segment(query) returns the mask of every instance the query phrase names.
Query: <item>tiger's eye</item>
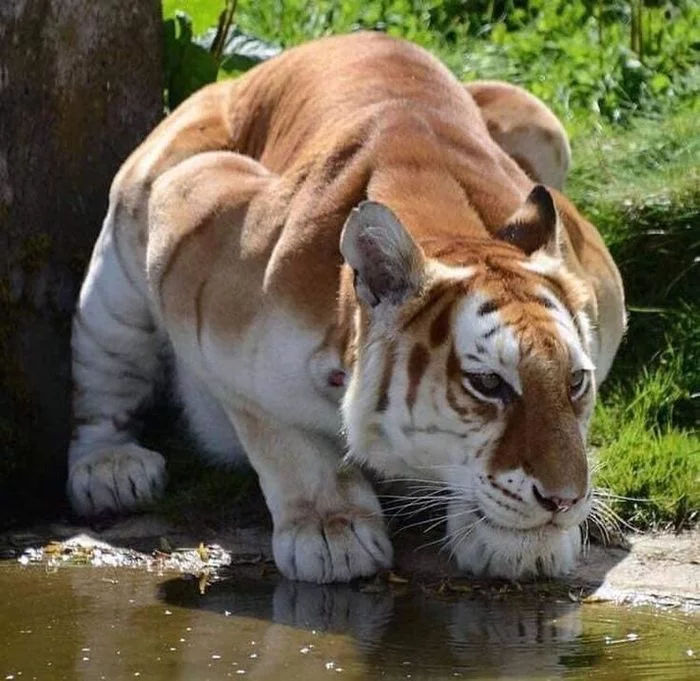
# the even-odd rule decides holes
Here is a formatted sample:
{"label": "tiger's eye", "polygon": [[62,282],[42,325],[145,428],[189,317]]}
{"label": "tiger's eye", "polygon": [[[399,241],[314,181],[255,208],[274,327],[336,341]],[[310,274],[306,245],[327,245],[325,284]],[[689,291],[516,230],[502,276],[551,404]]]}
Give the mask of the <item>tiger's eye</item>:
{"label": "tiger's eye", "polygon": [[502,379],[497,374],[493,373],[486,373],[484,374],[477,374],[479,384],[487,390],[494,390],[500,386]]}
{"label": "tiger's eye", "polygon": [[474,391],[485,397],[494,398],[500,398],[506,384],[498,374],[489,372],[485,373],[470,373],[466,372],[465,377]]}
{"label": "tiger's eye", "polygon": [[579,369],[579,370],[574,371],[570,374],[569,385],[570,392],[573,394],[580,392],[584,385],[586,374],[584,370]]}

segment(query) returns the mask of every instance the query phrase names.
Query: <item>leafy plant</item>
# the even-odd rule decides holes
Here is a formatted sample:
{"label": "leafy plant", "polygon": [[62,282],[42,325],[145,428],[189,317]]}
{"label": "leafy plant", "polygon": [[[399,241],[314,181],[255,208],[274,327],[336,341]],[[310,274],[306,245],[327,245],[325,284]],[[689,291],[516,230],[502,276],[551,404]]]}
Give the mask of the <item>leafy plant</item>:
{"label": "leafy plant", "polygon": [[164,31],[165,38],[164,50],[165,94],[166,108],[171,110],[191,94],[203,86],[216,80],[218,72],[218,64],[213,55],[206,49],[194,42],[191,19],[187,14],[178,11],[174,18],[165,20]]}
{"label": "leafy plant", "polygon": [[215,81],[221,72],[228,76],[237,75],[280,52],[280,48],[243,32],[233,22],[236,0],[228,0],[220,14],[217,26],[208,29],[200,35],[194,36],[192,19],[184,11],[176,10],[172,18],[164,19],[164,49],[165,95],[166,108],[172,110],[191,94],[205,85]]}

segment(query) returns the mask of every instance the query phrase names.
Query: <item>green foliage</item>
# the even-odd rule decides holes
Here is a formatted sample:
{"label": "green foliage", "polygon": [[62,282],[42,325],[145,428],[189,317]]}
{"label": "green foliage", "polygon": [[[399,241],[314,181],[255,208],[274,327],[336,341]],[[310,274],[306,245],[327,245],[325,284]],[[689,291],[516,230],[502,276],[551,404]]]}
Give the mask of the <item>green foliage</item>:
{"label": "green foliage", "polygon": [[[235,19],[239,30],[285,48],[319,36],[361,29],[377,29],[412,40],[434,51],[461,79],[500,78],[521,84],[552,105],[565,119],[586,118],[626,123],[634,113],[654,117],[676,106],[680,100],[695,98],[700,91],[700,4],[691,0],[678,0],[672,3],[617,0],[373,0],[242,0],[235,5]],[[231,4],[222,0],[164,0],[164,13],[169,18],[177,8],[191,12],[200,33],[206,20],[215,26],[217,13]]]}
{"label": "green foliage", "polygon": [[[468,56],[466,75],[482,78],[486,77],[503,78],[519,83],[552,104],[559,114],[567,118],[585,113],[614,122],[627,121],[632,113],[656,114],[667,109],[680,98],[690,98],[697,93],[699,84],[697,30],[700,14],[697,3],[677,3],[675,8],[646,8],[644,18],[646,48],[641,54],[630,47],[629,3],[591,3],[543,0],[534,0],[512,13],[511,22],[501,21],[483,28],[488,31],[489,42]],[[666,19],[667,12],[673,13],[673,22]]]}
{"label": "green foliage", "polygon": [[164,67],[166,91],[166,104],[169,109],[173,108],[191,94],[205,85],[216,80],[218,72],[218,65],[212,54],[207,50],[193,41],[192,22],[188,15],[182,12],[177,12],[174,18],[168,19],[164,22]]}
{"label": "green foliage", "polygon": [[279,48],[242,32],[232,21],[236,3],[228,0],[222,8],[216,25],[195,36],[193,32],[193,21],[189,15],[179,10],[174,11],[174,16],[164,20],[164,63],[166,107],[171,110],[191,94],[205,85],[215,81],[220,74],[227,76],[236,75],[279,53]]}
{"label": "green foliage", "polygon": [[575,138],[573,152],[575,165],[567,191],[581,209],[601,229],[623,274],[629,311],[629,329],[596,412],[592,436],[602,465],[597,482],[619,495],[649,501],[619,500],[613,504],[624,517],[641,527],[665,524],[678,528],[697,521],[700,504],[700,390],[700,285],[697,280],[700,263],[700,130],[697,125],[698,106],[690,107],[660,121],[636,120],[625,132],[607,128]]}
{"label": "green foliage", "polygon": [[682,361],[659,364],[654,371],[641,371],[634,384],[624,389],[618,384],[597,407],[590,443],[598,447],[597,462],[599,468],[596,479],[598,485],[624,497],[611,502],[621,515],[636,527],[665,526],[678,530],[700,519],[700,438],[691,432],[671,425],[668,410],[674,399],[684,393],[678,384]]}
{"label": "green foliage", "polygon": [[567,191],[578,206],[601,230],[622,272],[629,310],[629,328],[626,341],[616,362],[612,381],[623,382],[654,366],[677,365],[676,375],[680,391],[673,399],[673,424],[685,427],[697,427],[699,410],[697,391],[700,384],[700,231],[700,130],[697,125],[698,107],[691,107],[659,122],[638,121],[622,134],[608,129],[574,139],[575,164]]}
{"label": "green foliage", "polygon": [[[266,60],[279,54],[281,49],[252,36],[245,34],[237,26],[231,26],[224,36],[215,29],[210,29],[197,39],[198,44],[213,53],[218,49],[218,53],[214,55],[219,61],[218,67],[228,75],[241,73]],[[216,42],[218,38],[222,42],[217,49]]]}

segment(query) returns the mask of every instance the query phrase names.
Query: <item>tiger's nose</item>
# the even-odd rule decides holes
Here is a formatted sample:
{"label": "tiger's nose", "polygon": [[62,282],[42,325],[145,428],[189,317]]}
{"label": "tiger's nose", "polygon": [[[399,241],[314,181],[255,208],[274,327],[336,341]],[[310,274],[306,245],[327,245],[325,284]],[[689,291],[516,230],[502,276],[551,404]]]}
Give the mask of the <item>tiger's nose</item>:
{"label": "tiger's nose", "polygon": [[579,501],[579,498],[565,498],[558,496],[545,496],[539,491],[536,485],[533,485],[533,494],[538,503],[546,510],[553,513],[562,513],[567,511]]}

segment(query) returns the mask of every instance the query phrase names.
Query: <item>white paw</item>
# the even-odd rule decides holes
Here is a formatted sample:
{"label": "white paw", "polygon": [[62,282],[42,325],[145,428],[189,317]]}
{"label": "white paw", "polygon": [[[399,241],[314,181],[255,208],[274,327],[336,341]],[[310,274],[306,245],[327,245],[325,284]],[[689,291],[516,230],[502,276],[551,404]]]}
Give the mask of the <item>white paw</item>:
{"label": "white paw", "polygon": [[292,520],[275,527],[273,538],[273,552],[276,564],[286,578],[318,583],[346,582],[354,578],[371,576],[380,569],[390,567],[393,560],[393,549],[387,535],[381,515],[350,507],[334,512],[321,514],[311,509]]}
{"label": "white paw", "polygon": [[160,454],[133,444],[125,444],[83,456],[70,467],[67,488],[68,497],[74,510],[82,516],[93,516],[105,512],[119,512],[132,510],[151,503],[161,496],[165,485],[166,478],[164,458]]}

